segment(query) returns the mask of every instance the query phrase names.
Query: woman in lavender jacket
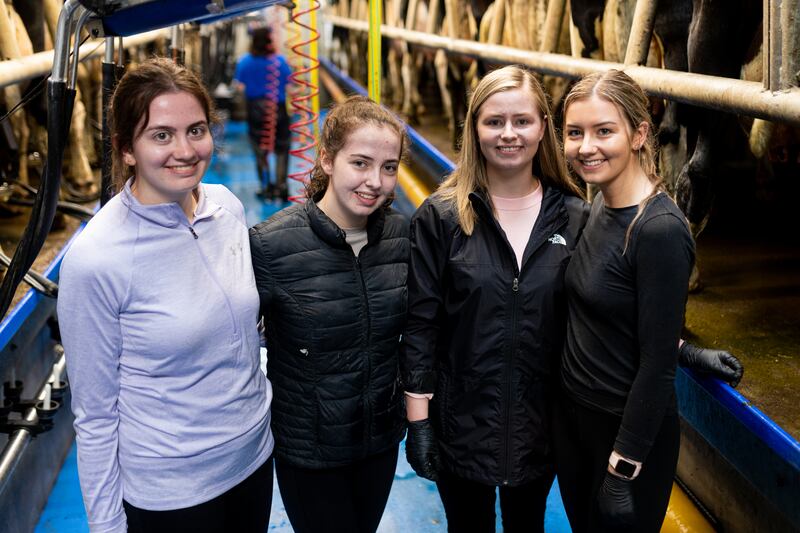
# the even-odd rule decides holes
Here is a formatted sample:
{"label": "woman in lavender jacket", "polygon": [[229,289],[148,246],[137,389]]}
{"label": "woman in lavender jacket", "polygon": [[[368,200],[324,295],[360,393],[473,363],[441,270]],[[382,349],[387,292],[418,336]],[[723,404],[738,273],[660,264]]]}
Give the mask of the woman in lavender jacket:
{"label": "woman in lavender jacket", "polygon": [[91,531],[265,531],[271,503],[273,438],[270,429],[271,385],[259,368],[258,304],[242,204],[224,186],[200,184],[211,158],[213,105],[205,88],[192,72],[165,59],[154,59],[127,73],[119,83],[111,105],[114,172],[118,192],[77,237],[62,264],[58,312],[73,395],[80,481]]}

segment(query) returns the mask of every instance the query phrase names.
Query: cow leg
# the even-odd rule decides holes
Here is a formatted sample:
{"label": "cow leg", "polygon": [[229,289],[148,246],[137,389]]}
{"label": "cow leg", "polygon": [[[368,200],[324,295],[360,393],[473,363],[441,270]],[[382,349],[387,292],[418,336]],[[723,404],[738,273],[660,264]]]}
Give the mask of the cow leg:
{"label": "cow leg", "polygon": [[[675,0],[668,5],[660,4],[654,24],[654,31],[661,41],[664,49],[664,67],[669,70],[685,72],[689,71],[688,58],[688,47],[689,31],[692,15],[692,0]],[[686,112],[682,105],[668,100],[658,133],[658,139],[661,146],[668,144],[678,144],[680,137],[680,127],[684,124],[682,115]]]}
{"label": "cow leg", "polygon": [[402,61],[402,65],[401,69],[402,73],[403,95],[401,107],[401,112],[408,122],[413,125],[418,124],[418,118],[414,104],[414,92],[417,82],[415,69],[414,58],[410,50],[405,46]]}
{"label": "cow leg", "polygon": [[453,111],[453,101],[448,86],[449,62],[444,50],[440,49],[436,51],[434,62],[437,81],[440,91],[443,110],[448,122],[448,127],[452,137],[455,135],[456,126]]}

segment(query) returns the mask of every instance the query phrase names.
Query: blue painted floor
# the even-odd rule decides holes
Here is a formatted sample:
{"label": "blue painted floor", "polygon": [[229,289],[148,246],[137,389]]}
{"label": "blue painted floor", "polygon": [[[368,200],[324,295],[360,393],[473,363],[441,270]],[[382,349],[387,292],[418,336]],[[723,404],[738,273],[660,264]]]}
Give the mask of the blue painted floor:
{"label": "blue painted floor", "polygon": [[[412,532],[416,533],[441,532],[446,531],[444,513],[434,483],[416,476],[406,461],[403,443],[391,493],[384,516],[378,529],[379,533]],[[284,206],[278,202],[265,202],[256,196],[259,187],[252,153],[248,142],[244,123],[228,123],[211,167],[204,181],[210,183],[222,183],[232,190],[242,201],[245,206],[248,225],[256,224]],[[76,449],[73,445],[59,475],[36,529],[35,533],[83,533],[88,531],[78,480],[76,460]],[[566,533],[570,531],[556,483],[548,500],[545,528],[548,533]],[[292,532],[276,483],[274,491],[269,531],[280,533]],[[300,189],[300,184],[290,184],[290,194],[297,194]],[[496,530],[502,530],[499,518]]]}

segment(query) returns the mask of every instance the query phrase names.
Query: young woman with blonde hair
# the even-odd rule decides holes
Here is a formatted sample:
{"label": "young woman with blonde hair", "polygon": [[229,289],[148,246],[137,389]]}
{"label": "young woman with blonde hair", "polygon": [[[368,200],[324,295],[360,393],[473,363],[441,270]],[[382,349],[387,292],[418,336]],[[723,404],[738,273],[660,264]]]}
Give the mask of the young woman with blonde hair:
{"label": "young woman with blonde hair", "polygon": [[421,475],[436,479],[451,532],[495,531],[495,489],[499,487],[504,531],[542,531],[546,498],[554,476],[549,416],[564,327],[563,273],[589,211],[577,186],[569,179],[543,90],[530,72],[512,65],[486,74],[470,98],[463,134],[463,145],[457,167],[434,195],[423,203],[412,220],[412,251],[409,275],[409,319],[404,337],[403,380],[407,393],[407,415],[410,422],[407,449],[410,462]]}

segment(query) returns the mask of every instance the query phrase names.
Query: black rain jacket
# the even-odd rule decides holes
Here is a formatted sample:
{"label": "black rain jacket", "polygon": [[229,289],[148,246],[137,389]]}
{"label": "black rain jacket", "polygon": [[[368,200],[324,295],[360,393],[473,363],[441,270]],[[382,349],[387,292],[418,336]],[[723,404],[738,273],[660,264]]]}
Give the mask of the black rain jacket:
{"label": "black rain jacket", "polygon": [[550,436],[550,410],[558,380],[559,359],[566,329],[566,300],[564,292],[564,272],[588,216],[588,205],[580,199],[566,195],[552,186],[544,191],[541,210],[524,253],[521,271],[514,252],[483,194],[472,192],[470,199],[478,217],[472,236],[462,233],[454,208],[435,196],[426,200],[414,215],[411,228],[411,267],[409,273],[409,318],[403,341],[401,364],[405,391],[417,393],[434,393],[429,414],[439,441],[444,469],[460,477],[492,485],[521,485],[554,470]]}
{"label": "black rain jacket", "polygon": [[386,450],[398,443],[404,435],[404,411],[403,394],[399,381],[398,349],[407,309],[407,277],[409,253],[408,222],[401,214],[380,208],[368,221],[368,241],[357,258],[345,240],[345,233],[321,211],[312,199],[303,204],[285,209],[250,230],[251,246],[256,282],[265,319],[268,354],[268,376],[273,385],[272,428],[276,442],[274,455],[297,467],[318,469],[345,465]]}

